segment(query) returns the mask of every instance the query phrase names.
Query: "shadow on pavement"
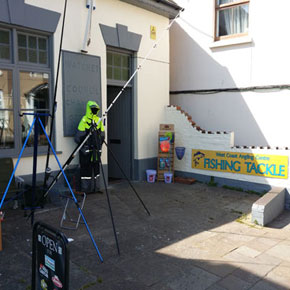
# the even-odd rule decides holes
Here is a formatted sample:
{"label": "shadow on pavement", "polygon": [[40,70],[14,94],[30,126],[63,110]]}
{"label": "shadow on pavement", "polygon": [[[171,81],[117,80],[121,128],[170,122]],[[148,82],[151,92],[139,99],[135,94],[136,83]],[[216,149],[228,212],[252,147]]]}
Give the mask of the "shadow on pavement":
{"label": "shadow on pavement", "polygon": [[[80,225],[77,231],[62,230],[66,236],[75,239],[70,245],[71,256],[70,269],[70,289],[142,290],[147,289],[155,290],[244,289],[264,290],[281,289],[289,289],[290,257],[288,264],[283,258],[284,252],[280,258],[277,247],[283,244],[286,250],[290,243],[286,232],[277,235],[278,230],[253,226],[242,222],[242,217],[249,213],[253,202],[259,198],[259,196],[196,183],[192,185],[137,182],[133,184],[152,214],[148,216],[127,183],[112,184],[109,189],[121,253],[118,257],[105,194],[92,194],[87,196],[84,213],[104,260],[101,264],[84,225]],[[24,218],[22,210],[6,210],[6,220],[2,223],[3,235],[3,250],[0,254],[0,289],[30,289],[32,232],[29,221]],[[64,206],[58,205],[50,205],[35,214],[35,221],[40,220],[58,228]],[[290,215],[285,213],[284,221],[290,221]]]}

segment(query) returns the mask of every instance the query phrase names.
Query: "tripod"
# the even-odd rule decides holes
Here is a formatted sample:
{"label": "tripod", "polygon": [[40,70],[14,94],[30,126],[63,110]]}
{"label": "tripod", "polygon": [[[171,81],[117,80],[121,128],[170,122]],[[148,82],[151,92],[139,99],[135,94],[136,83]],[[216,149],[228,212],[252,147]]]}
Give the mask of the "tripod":
{"label": "tripod", "polygon": [[[114,234],[116,245],[118,253],[120,256],[120,251],[119,246],[114,220],[111,206],[110,197],[109,197],[107,185],[104,172],[103,165],[101,159],[101,153],[100,155],[102,143],[101,139],[100,132],[97,128],[96,124],[93,124],[90,131],[91,131],[94,138],[93,139],[95,140],[93,140],[96,146],[96,148],[94,148],[93,158],[95,158],[95,151],[97,154],[96,153],[98,160],[100,163],[101,171],[103,178],[104,185],[109,209],[111,220]],[[94,188],[96,188],[96,181],[94,177]]]}
{"label": "tripod", "polygon": [[[33,164],[32,193],[32,200],[35,201],[36,178],[37,160],[38,137],[39,131],[39,125],[40,125],[46,137],[50,147],[54,155],[60,169],[68,186],[72,196],[72,198],[76,206],[79,211],[94,246],[97,252],[99,258],[102,263],[103,259],[100,253],[89,227],[81,209],[64,171],[57,156],[53,146],[48,136],[44,126],[40,118],[44,116],[49,116],[49,114],[37,113],[25,113],[22,115],[30,115],[34,116],[34,118],[31,125],[27,136],[24,142],[23,146],[21,150],[14,169],[11,176],[3,196],[0,205],[0,209],[1,209],[12,180],[17,168],[22,155],[33,128],[34,128],[34,145]],[[35,202],[31,209],[31,224],[33,225],[34,218]],[[36,205],[40,203],[36,203]]]}
{"label": "tripod", "polygon": [[[100,134],[99,130],[97,130],[97,124],[92,124],[85,137],[77,146],[73,151],[61,169],[54,178],[50,185],[48,187],[46,191],[38,201],[37,205],[44,199],[46,198],[52,188],[56,183],[74,158],[77,154],[92,136],[94,134]],[[104,185],[110,214],[113,229],[117,248],[119,255],[120,253],[118,242],[113,215],[112,210],[111,204],[106,181],[102,162],[100,156],[100,146],[101,144],[97,139],[96,144],[97,146],[96,151],[97,157],[100,163],[101,171],[103,178]],[[102,142],[106,145],[113,158],[132,189],[141,203],[144,208],[150,217],[150,213],[143,201],[133,186],[127,175],[126,175],[124,171],[121,167],[117,159],[112,151],[108,146],[106,142]],[[97,137],[100,138],[100,136]]]}

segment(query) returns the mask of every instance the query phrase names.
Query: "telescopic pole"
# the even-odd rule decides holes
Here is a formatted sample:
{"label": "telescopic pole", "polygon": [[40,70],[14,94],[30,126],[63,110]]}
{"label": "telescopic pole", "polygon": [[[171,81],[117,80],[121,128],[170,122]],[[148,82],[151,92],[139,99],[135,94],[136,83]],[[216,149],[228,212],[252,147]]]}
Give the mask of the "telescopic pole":
{"label": "telescopic pole", "polygon": [[[55,85],[53,101],[52,113],[51,118],[50,128],[50,132],[49,139],[52,140],[53,130],[55,115],[57,104],[56,100],[56,96],[57,92],[59,75],[60,65],[61,56],[63,39],[64,29],[65,20],[66,16],[67,6],[67,0],[65,0],[65,2],[63,16],[62,28],[60,42],[58,59],[57,70]],[[47,180],[49,175],[48,174],[49,164],[50,150],[50,146],[48,146],[47,156],[46,161],[45,172],[44,185],[44,189],[46,186]]]}
{"label": "telescopic pole", "polygon": [[[90,130],[89,132],[85,138],[74,150],[63,166],[62,168],[64,171],[67,167],[78,153],[90,137],[92,134]],[[57,175],[56,175],[51,183],[48,187],[46,191],[43,196],[44,199],[48,194],[52,188],[58,180],[62,175],[63,174],[62,170],[60,170]]]}
{"label": "telescopic pole", "polygon": [[166,34],[167,30],[168,31],[184,9],[181,9],[177,15],[175,17],[164,30],[161,36],[154,44],[148,52],[142,61],[137,67],[137,68],[125,84],[104,113],[97,123],[97,125],[106,118],[107,114],[123,92],[129,84],[131,81],[142,67],[144,63],[145,63],[152,52],[158,45],[161,40],[163,39]]}
{"label": "telescopic pole", "polygon": [[[131,81],[135,76],[141,68],[152,52],[157,46],[160,41],[162,40],[165,35],[166,31],[168,31],[184,9],[183,9],[179,11],[179,12],[176,16],[169,24],[165,29],[162,34],[160,38],[156,41],[152,47],[146,55],[143,60],[138,66],[137,68],[126,83],[121,90],[114,99],[105,112],[102,116],[98,121],[96,125],[97,126],[107,115],[109,111]],[[86,137],[81,144],[77,145],[73,152],[67,160],[63,166],[63,171],[68,166],[85,143],[91,135],[91,131]],[[43,197],[46,197],[51,189],[63,173],[61,169],[57,175],[51,183],[49,187]]]}
{"label": "telescopic pole", "polygon": [[145,205],[143,201],[133,186],[131,182],[125,172],[122,168],[115,155],[111,149],[105,141],[104,142],[104,143],[112,156],[117,165],[124,176],[128,182],[130,186],[143,206],[149,216],[151,215],[149,211]]}
{"label": "telescopic pole", "polygon": [[[111,204],[109,195],[108,190],[107,183],[106,183],[104,171],[103,166],[101,159],[100,150],[101,143],[99,141],[100,139],[96,142],[97,144],[97,157],[100,163],[101,171],[103,178],[104,185],[106,194],[107,200],[108,205],[111,219],[113,230],[114,235],[117,249],[119,255],[120,255],[120,251],[118,239],[116,231],[116,229],[113,214]],[[101,137],[100,136],[96,136],[99,138]],[[94,133],[97,134],[97,132]]]}
{"label": "telescopic pole", "polygon": [[74,202],[81,216],[86,227],[92,242],[97,252],[99,258],[102,263],[103,261],[103,259],[95,241],[91,231],[86,220],[81,208],[73,191],[65,173],[61,165],[56,153],[50,140],[47,134],[44,126],[41,120],[38,117],[38,120],[50,146],[54,155],[58,165],[60,169],[61,170],[68,187],[70,191]]}

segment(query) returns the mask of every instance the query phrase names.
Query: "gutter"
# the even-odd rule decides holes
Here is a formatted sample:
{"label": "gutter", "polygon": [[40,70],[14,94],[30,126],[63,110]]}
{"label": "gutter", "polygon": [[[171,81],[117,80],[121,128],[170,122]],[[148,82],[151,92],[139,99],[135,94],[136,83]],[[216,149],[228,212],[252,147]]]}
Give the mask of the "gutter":
{"label": "gutter", "polygon": [[183,8],[172,2],[167,0],[120,0],[120,1],[128,3],[135,6],[152,12],[166,17],[170,19],[174,19]]}
{"label": "gutter", "polygon": [[155,0],[156,2],[160,2],[164,4],[165,5],[169,6],[175,9],[175,10],[179,10],[178,11],[183,9],[183,8],[172,2],[171,2],[164,0]]}

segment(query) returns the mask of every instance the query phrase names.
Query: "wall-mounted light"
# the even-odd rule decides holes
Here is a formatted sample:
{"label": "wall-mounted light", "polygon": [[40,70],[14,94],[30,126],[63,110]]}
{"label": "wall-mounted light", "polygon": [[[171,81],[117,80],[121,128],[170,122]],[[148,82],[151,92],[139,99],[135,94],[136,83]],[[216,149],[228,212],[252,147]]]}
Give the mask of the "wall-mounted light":
{"label": "wall-mounted light", "polygon": [[3,71],[1,69],[0,71],[0,77],[4,76],[3,75]]}

